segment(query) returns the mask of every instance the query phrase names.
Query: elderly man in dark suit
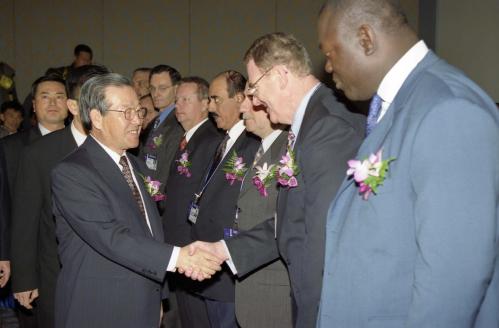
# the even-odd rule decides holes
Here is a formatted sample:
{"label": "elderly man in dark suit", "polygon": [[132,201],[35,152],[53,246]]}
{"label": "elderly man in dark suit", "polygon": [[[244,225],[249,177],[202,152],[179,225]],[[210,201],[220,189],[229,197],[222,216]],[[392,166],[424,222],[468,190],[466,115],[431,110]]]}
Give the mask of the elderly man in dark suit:
{"label": "elderly man in dark suit", "polygon": [[[178,82],[181,78],[180,73],[173,67],[166,65],[158,65],[151,69],[149,78],[150,90],[154,105],[160,112],[157,118],[153,122],[145,143],[140,147],[139,157],[144,160],[151,176],[162,183],[161,190],[164,193],[170,171],[170,166],[173,161],[180,141],[184,133],[182,127],[177,120],[175,116],[175,94]],[[165,209],[161,200],[158,204],[160,213]]]}
{"label": "elderly man in dark suit", "polygon": [[367,100],[372,98],[366,127],[368,134],[357,154],[349,163],[349,171],[328,214],[324,276],[318,327],[421,327],[486,328],[499,326],[499,113],[492,99],[478,86],[461,72],[436,56],[410,27],[398,1],[388,0],[331,0],[324,6],[319,19],[319,41],[326,60],[325,68],[339,88],[352,100]]}
{"label": "elderly man in dark suit", "polygon": [[[193,194],[197,192],[215,152],[216,148],[223,138],[223,134],[208,117],[209,85],[204,79],[197,77],[188,77],[180,80],[177,89],[175,115],[185,131],[184,136],[179,145],[170,169],[170,174],[166,188],[167,198],[165,202],[165,211],[162,216],[165,233],[165,241],[171,244],[184,246],[192,242],[191,233],[192,224],[188,220],[189,205],[192,200]],[[176,294],[180,319],[183,327],[208,327],[209,323],[205,305],[201,298],[192,293],[195,283],[179,274],[170,274],[168,279]]]}
{"label": "elderly man in dark suit", "polygon": [[[230,252],[244,257],[237,271],[248,272],[276,258],[275,236],[280,255],[285,262],[289,272],[293,301],[294,327],[311,327],[315,325],[320,296],[322,276],[326,218],[329,205],[339,187],[347,169],[347,160],[354,156],[363,138],[364,118],[350,112],[333,97],[332,91],[318,81],[311,73],[311,63],[307,52],[301,43],[292,36],[281,33],[273,33],[261,37],[254,42],[245,55],[246,66],[250,83],[248,93],[253,96],[253,105],[264,105],[272,123],[291,124],[286,153],[282,159],[275,180],[280,185],[275,222],[267,220],[254,229],[241,233],[232,241],[227,241]],[[230,249],[236,247],[235,240],[247,235],[255,240],[251,250]]]}
{"label": "elderly man in dark suit", "polygon": [[174,247],[165,243],[161,221],[154,202],[162,197],[156,181],[142,175],[139,160],[125,151],[138,145],[141,123],[145,113],[129,80],[118,74],[107,74],[91,78],[82,86],[80,98],[80,113],[83,124],[89,135],[83,144],[56,166],[52,173],[52,185],[57,236],[59,243],[59,254],[62,266],[57,282],[56,295],[56,327],[152,327],[160,325],[160,301],[165,297],[164,280],[166,272],[179,268],[186,272],[192,272],[201,279],[209,277],[221,268],[216,257],[204,252],[189,256],[186,248]]}
{"label": "elderly man in dark suit", "polygon": [[[55,224],[52,211],[52,197],[50,181],[50,172],[58,162],[84,142],[86,135],[79,116],[78,99],[81,87],[85,81],[95,75],[109,73],[105,67],[88,65],[79,67],[71,70],[66,80],[68,94],[67,105],[73,116],[72,123],[65,128],[54,132],[30,144],[25,150],[20,162],[14,197],[12,219],[12,277],[14,295],[19,298],[22,305],[29,309],[33,299],[24,300],[21,296],[29,293],[38,295],[37,306],[38,323],[40,327],[54,327],[54,303],[56,279],[60,268],[60,264],[58,258],[55,231]],[[28,198],[30,206],[25,206]]]}

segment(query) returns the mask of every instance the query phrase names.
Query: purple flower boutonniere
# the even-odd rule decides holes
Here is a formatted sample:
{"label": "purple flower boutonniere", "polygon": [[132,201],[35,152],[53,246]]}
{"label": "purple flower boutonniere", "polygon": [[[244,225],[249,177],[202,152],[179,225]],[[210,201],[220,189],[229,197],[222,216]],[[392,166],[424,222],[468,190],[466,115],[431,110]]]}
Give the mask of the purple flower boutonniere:
{"label": "purple flower boutonniere", "polygon": [[142,176],[145,186],[147,191],[154,201],[158,202],[159,201],[166,199],[166,195],[162,194],[159,189],[162,183],[156,180],[151,180],[153,179],[149,176],[146,177]]}
{"label": "purple flower boutonniere", "polygon": [[181,175],[185,175],[187,178],[191,178],[191,173],[189,169],[192,165],[192,164],[189,160],[189,153],[185,150],[181,155],[181,157],[177,160],[176,161],[178,164],[177,168],[177,172]]}
{"label": "purple flower boutonniere", "polygon": [[163,136],[161,133],[160,135],[153,137],[149,145],[149,146],[151,149],[155,149],[159,147],[163,144]]}
{"label": "purple flower boutonniere", "polygon": [[281,164],[278,169],[276,173],[277,182],[282,186],[286,186],[289,188],[293,188],[298,186],[298,182],[296,177],[299,173],[299,169],[296,163],[295,154],[293,150],[288,145],[288,150],[285,154],[280,161]]}
{"label": "purple flower boutonniere", "polygon": [[255,176],[253,176],[252,181],[253,185],[257,188],[261,196],[266,197],[268,196],[267,189],[275,178],[276,173],[278,168],[276,165],[272,164],[269,166],[266,162],[261,166],[257,166],[255,167],[257,171]]}
{"label": "purple flower boutonniere", "polygon": [[390,158],[386,160],[382,160],[382,148],[375,154],[371,154],[368,158],[361,161],[359,160],[349,160],[348,163],[349,168],[347,171],[347,176],[352,176],[359,188],[359,192],[366,201],[371,193],[376,194],[379,186],[383,184],[390,164],[395,158]]}
{"label": "purple flower boutonniere", "polygon": [[243,157],[238,157],[236,152],[234,150],[231,156],[226,163],[223,169],[225,173],[225,177],[228,182],[232,185],[237,180],[242,181],[247,170],[246,165],[243,161]]}

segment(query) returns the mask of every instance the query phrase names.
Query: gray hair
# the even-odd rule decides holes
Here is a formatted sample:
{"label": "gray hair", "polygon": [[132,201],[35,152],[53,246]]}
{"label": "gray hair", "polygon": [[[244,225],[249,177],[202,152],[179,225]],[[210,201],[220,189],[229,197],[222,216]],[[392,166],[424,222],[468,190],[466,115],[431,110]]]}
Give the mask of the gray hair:
{"label": "gray hair", "polygon": [[80,117],[84,128],[88,132],[92,130],[92,123],[90,117],[90,111],[94,108],[104,115],[108,110],[110,105],[106,98],[106,89],[111,86],[118,87],[122,87],[127,86],[132,87],[131,81],[126,77],[116,73],[111,73],[100,75],[93,77],[84,83],[81,89],[79,100]]}
{"label": "gray hair", "polygon": [[243,60],[246,64],[252,59],[258,68],[265,70],[269,69],[274,66],[281,64],[287,67],[293,73],[301,77],[311,74],[311,61],[308,53],[303,44],[292,35],[278,32],[265,35],[255,40],[246,53]]}

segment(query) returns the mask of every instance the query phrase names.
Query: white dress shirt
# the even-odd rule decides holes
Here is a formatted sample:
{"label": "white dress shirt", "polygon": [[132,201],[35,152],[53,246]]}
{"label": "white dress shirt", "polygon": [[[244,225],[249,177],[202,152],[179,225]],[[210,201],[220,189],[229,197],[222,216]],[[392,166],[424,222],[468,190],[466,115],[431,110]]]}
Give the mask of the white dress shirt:
{"label": "white dress shirt", "polygon": [[379,122],[386,113],[398,92],[409,75],[421,60],[425,57],[429,50],[423,40],[418,42],[405,53],[389,71],[382,80],[378,89],[377,93],[382,100],[382,107],[377,122]]}

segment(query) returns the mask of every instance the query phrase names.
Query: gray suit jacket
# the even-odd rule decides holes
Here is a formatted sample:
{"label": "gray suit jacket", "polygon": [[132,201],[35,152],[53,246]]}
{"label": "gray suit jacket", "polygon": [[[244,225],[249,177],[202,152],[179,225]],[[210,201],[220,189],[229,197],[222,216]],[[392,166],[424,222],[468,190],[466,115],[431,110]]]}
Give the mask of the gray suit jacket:
{"label": "gray suit jacket", "polygon": [[480,88],[458,71],[430,52],[409,75],[383,118],[363,143],[356,157],[362,159],[382,148],[384,158],[394,157],[385,180],[378,193],[363,201],[355,183],[350,179],[345,179],[328,216],[325,267],[319,322],[319,327],[484,327],[499,327],[499,151],[499,114],[494,103]]}
{"label": "gray suit jacket", "polygon": [[[246,272],[246,252],[252,252],[253,246],[257,247],[258,242],[246,234],[246,238],[236,238],[233,242],[229,239],[227,243],[234,261],[236,268],[242,267],[236,282],[235,298],[236,302],[236,314],[238,322],[242,327],[292,327],[290,287],[287,270],[281,259],[274,260],[250,272]],[[247,231],[268,219],[273,217],[275,212],[278,190],[276,183],[269,187],[267,197],[262,197],[251,181],[256,172],[255,167],[247,175],[244,181],[237,205],[239,209],[238,224],[240,230]],[[269,164],[278,164],[286,149],[288,131],[283,131],[255,165]]]}
{"label": "gray suit jacket", "polygon": [[173,247],[164,243],[161,221],[154,203],[147,193],[139,175],[138,160],[132,156],[128,155],[142,195],[152,230],[152,234],[140,212],[131,190],[117,165],[104,150],[92,137],[88,137],[84,144],[58,164],[52,172],[53,209],[56,220],[56,232],[59,243],[58,250],[62,267],[57,281],[55,306],[56,320],[56,327],[159,327],[160,302],[164,295],[164,278]]}

